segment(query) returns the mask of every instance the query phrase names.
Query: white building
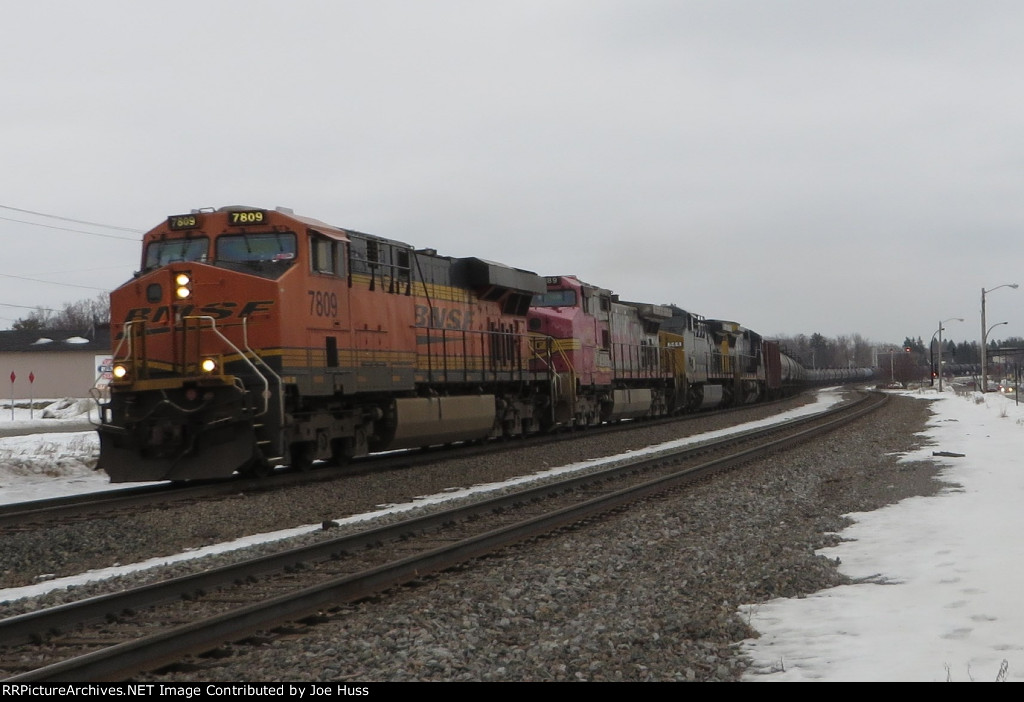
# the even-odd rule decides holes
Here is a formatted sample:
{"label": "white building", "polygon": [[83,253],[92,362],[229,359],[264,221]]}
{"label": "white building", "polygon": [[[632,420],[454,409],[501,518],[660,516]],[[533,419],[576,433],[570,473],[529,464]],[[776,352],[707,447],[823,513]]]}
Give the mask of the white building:
{"label": "white building", "polygon": [[110,364],[111,349],[109,327],[102,327],[83,334],[64,330],[0,331],[0,384],[6,384],[6,392],[0,392],[0,397],[23,399],[29,398],[54,399],[66,397],[89,397],[91,389],[105,384],[104,371]]}

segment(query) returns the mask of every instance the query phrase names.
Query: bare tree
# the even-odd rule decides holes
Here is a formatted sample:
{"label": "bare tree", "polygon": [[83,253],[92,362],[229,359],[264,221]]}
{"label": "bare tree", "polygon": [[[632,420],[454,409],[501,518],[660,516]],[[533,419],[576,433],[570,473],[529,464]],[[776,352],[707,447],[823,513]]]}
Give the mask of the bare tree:
{"label": "bare tree", "polygon": [[40,330],[45,329],[75,331],[87,331],[95,326],[109,323],[110,315],[109,298],[105,293],[94,298],[66,303],[59,311],[40,307],[12,324],[12,330]]}

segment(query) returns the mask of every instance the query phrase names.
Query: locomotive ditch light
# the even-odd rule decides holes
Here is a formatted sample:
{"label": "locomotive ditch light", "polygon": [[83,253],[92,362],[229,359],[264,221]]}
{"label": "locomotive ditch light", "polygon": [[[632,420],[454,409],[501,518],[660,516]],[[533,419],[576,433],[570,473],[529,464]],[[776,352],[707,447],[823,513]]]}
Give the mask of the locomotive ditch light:
{"label": "locomotive ditch light", "polygon": [[215,359],[211,358],[206,358],[201,361],[200,366],[201,370],[205,373],[212,373],[217,370],[218,365]]}
{"label": "locomotive ditch light", "polygon": [[123,364],[115,364],[112,369],[112,373],[115,379],[122,380],[126,378],[128,374],[128,367]]}
{"label": "locomotive ditch light", "polygon": [[191,294],[191,283],[192,283],[190,275],[186,273],[178,273],[175,277],[175,294],[178,299],[187,299]]}

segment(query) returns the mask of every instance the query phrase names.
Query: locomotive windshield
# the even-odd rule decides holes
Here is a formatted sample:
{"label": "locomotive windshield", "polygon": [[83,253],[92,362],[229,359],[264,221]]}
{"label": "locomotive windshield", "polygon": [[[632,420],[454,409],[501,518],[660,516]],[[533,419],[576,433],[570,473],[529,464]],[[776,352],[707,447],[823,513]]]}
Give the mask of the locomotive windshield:
{"label": "locomotive windshield", "polygon": [[182,261],[207,261],[209,242],[207,237],[194,237],[196,238],[166,240],[152,242],[146,247],[145,270],[150,270],[164,266],[170,263]]}
{"label": "locomotive windshield", "polygon": [[267,277],[276,278],[285,272],[296,259],[297,252],[296,235],[290,232],[224,235],[216,239],[216,256],[214,264],[218,266],[243,270]]}
{"label": "locomotive windshield", "polygon": [[555,291],[550,291],[543,294],[534,295],[531,304],[534,307],[575,307],[577,303],[576,291],[572,290],[559,290]]}

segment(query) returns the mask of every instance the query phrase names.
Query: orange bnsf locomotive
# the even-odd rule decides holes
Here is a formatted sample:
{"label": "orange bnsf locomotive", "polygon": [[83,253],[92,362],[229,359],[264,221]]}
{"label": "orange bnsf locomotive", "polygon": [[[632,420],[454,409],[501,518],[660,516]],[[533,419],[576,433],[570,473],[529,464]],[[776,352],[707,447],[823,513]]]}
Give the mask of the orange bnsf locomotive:
{"label": "orange bnsf locomotive", "polygon": [[225,207],[170,217],[144,236],[141,272],[110,295],[115,368],[108,398],[101,403],[100,466],[114,482],[219,478],[238,472],[262,474],[278,463],[304,469],[316,460],[344,461],[370,452],[506,436],[757,400],[799,381],[800,367],[779,354],[778,347],[734,323],[708,321],[672,307],[620,302],[612,293],[567,276],[547,278],[477,258],[451,258],[401,242],[342,229],[277,208]]}
{"label": "orange bnsf locomotive", "polygon": [[531,428],[534,389],[528,378],[526,318],[532,296],[545,288],[537,275],[474,258],[452,259],[396,241],[340,229],[284,211],[231,207],[171,217],[144,236],[142,271],[111,295],[114,343],[114,380],[102,409],[100,466],[114,481],[177,480],[219,477],[241,470],[259,473],[278,462],[304,467],[317,459],[342,460],[374,451],[488,437],[497,429],[518,434]]}

